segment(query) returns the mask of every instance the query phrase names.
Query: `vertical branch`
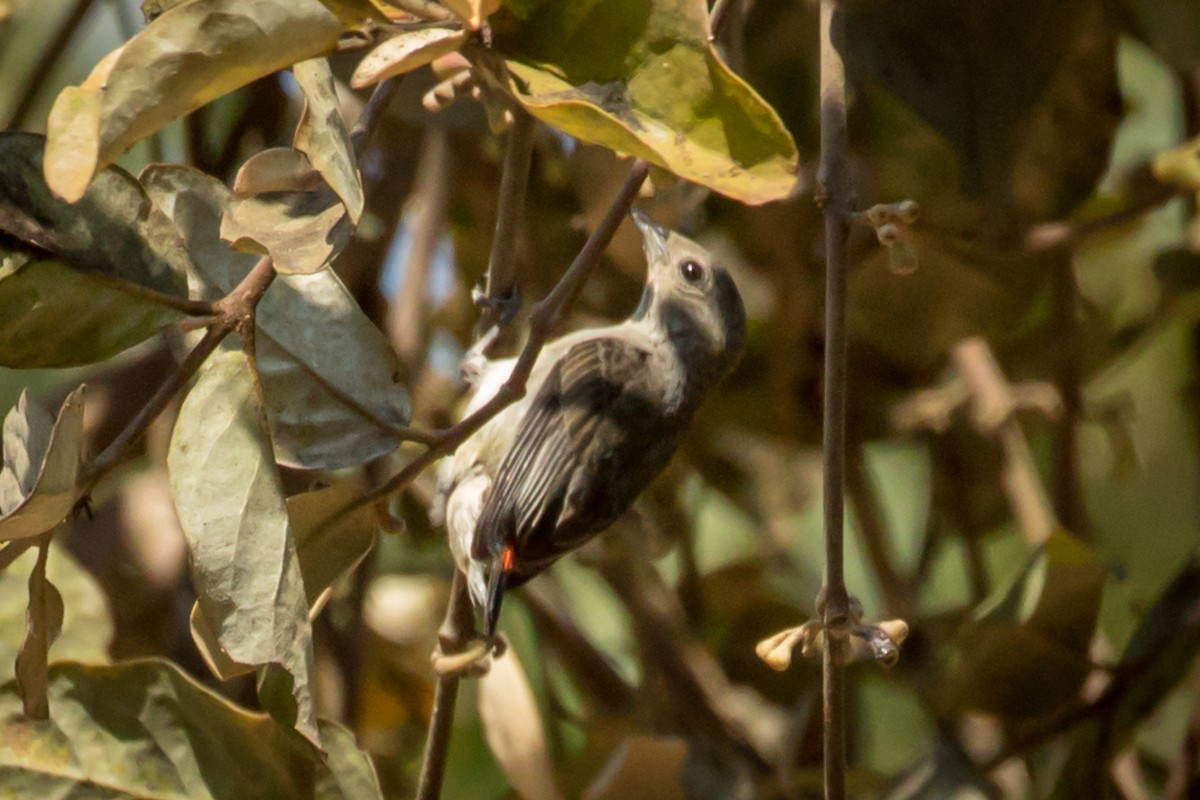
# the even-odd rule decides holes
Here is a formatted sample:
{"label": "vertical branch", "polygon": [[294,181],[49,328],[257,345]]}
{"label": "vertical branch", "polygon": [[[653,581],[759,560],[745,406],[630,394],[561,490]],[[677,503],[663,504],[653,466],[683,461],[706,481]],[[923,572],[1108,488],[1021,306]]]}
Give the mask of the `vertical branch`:
{"label": "vertical branch", "polygon": [[1054,440],[1053,504],[1059,518],[1067,529],[1079,537],[1088,538],[1088,527],[1080,482],[1078,458],[1078,427],[1083,415],[1082,400],[1083,379],[1082,368],[1083,350],[1081,326],[1077,312],[1078,292],[1069,249],[1054,255],[1062,261],[1052,266],[1052,324],[1058,344],[1055,355],[1055,382],[1062,399],[1062,414],[1056,426]]}
{"label": "vertical branch", "polygon": [[818,612],[823,618],[827,646],[823,650],[823,688],[825,800],[842,800],[845,795],[845,712],[843,652],[848,625],[849,601],[844,579],[843,554],[847,338],[846,333],[846,283],[850,198],[844,64],[839,51],[842,44],[844,22],[840,0],[820,0],[820,195],[824,202],[826,253],[826,294],[823,443],[825,564]]}
{"label": "vertical branch", "polygon": [[502,171],[496,224],[486,276],[485,294],[490,303],[485,307],[478,326],[481,333],[498,324],[502,326],[511,320],[520,303],[516,258],[518,234],[523,217],[533,145],[534,120],[526,111],[514,105],[512,109],[513,121],[509,129]]}
{"label": "vertical branch", "polygon": [[[431,715],[416,797],[417,800],[437,800],[441,793],[452,730],[460,676],[456,673],[447,673],[439,676],[436,685]],[[456,652],[474,628],[470,599],[463,574],[455,570],[448,607],[439,635],[442,652]]]}

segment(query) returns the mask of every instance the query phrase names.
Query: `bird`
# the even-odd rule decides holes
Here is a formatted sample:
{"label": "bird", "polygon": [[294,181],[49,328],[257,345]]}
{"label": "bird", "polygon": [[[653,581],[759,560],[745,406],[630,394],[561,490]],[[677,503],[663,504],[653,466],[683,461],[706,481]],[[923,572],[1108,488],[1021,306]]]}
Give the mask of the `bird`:
{"label": "bird", "polygon": [[[439,463],[430,517],[435,525],[445,525],[455,565],[464,573],[478,625],[489,643],[494,641],[503,597],[612,524],[669,463],[705,395],[736,367],[745,343],[745,309],[732,275],[698,243],[658,224],[636,208],[631,213],[642,235],[648,267],[646,284],[638,306],[627,320],[610,326],[580,330],[546,343],[534,363],[523,399],[506,407]],[[463,374],[473,375],[473,393],[464,412],[468,415],[492,398],[512,372],[516,358],[479,362]]]}

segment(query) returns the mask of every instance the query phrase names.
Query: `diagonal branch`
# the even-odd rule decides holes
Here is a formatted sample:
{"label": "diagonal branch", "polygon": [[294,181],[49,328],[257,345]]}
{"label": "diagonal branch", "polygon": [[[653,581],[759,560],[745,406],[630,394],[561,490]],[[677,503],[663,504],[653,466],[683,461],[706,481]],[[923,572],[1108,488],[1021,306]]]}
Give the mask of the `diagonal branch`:
{"label": "diagonal branch", "polygon": [[606,215],[551,293],[534,307],[529,323],[529,337],[509,377],[492,398],[472,414],[453,426],[425,434],[426,449],[391,478],[336,514],[336,518],[389,495],[405,486],[439,458],[449,453],[506,407],[524,396],[529,377],[548,336],[563,318],[575,300],[583,284],[599,263],[603,253],[630,208],[648,174],[647,162],[637,160],[625,182]]}

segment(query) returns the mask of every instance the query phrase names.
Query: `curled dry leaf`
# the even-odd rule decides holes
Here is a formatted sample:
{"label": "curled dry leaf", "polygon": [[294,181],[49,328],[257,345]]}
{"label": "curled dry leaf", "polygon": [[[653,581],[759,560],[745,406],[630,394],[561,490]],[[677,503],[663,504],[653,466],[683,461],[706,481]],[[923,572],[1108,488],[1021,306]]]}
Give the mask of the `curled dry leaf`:
{"label": "curled dry leaf", "polygon": [[80,386],[65,399],[55,419],[29,400],[27,391],[22,393],[17,404],[6,416],[3,427],[3,466],[0,470],[0,541],[32,537],[49,531],[70,514],[79,497],[78,476],[83,457],[82,429],[84,405],[84,387]]}
{"label": "curled dry leaf", "polygon": [[240,199],[271,192],[307,192],[319,190],[324,184],[322,177],[313,167],[307,156],[297,149],[280,147],[260,151],[247,159],[237,173],[233,186],[234,195]]}
{"label": "curled dry leaf", "polygon": [[562,797],[553,779],[554,771],[548,751],[541,715],[527,676],[514,649],[510,648],[506,654],[493,660],[490,671],[478,680],[478,707],[485,738],[497,762],[518,794],[526,800],[557,800]]}
{"label": "curled dry leaf", "polygon": [[62,632],[64,612],[63,596],[45,575],[50,541],[48,535],[39,543],[37,561],[29,577],[26,633],[15,663],[15,676],[22,698],[24,714],[31,719],[44,720],[49,719],[49,706],[47,697],[49,648]]}
{"label": "curled dry leaf", "polygon": [[298,124],[293,143],[294,148],[307,155],[312,165],[342,202],[351,223],[357,224],[364,208],[364,195],[349,132],[343,118],[332,74],[326,59],[318,58],[297,63],[293,67],[293,73],[306,101],[304,111]]}
{"label": "curled dry leaf", "polygon": [[72,203],[82,197],[97,170],[113,162],[126,149],[170,122],[243,85],[302,60],[333,52],[345,22],[318,0],[215,0],[172,5],[123,46],[118,56],[101,62],[81,87],[70,87],[61,93],[49,115],[45,181],[57,195]]}
{"label": "curled dry leaf", "polygon": [[384,41],[364,57],[356,68],[351,79],[351,86],[359,90],[390,77],[408,72],[455,51],[466,41],[468,35],[465,31],[436,27],[403,32]]}

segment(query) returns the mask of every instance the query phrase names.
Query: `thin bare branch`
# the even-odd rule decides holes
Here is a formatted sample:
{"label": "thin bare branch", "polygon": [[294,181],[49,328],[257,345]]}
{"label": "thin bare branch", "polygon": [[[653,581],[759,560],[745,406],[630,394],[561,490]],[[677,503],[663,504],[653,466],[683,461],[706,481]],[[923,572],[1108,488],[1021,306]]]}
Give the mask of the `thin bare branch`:
{"label": "thin bare branch", "polygon": [[513,319],[520,305],[519,285],[515,258],[519,230],[523,219],[533,145],[534,120],[526,111],[514,105],[511,111],[514,118],[509,129],[499,191],[497,221],[490,254],[485,287],[486,298],[485,307],[477,327],[481,333],[495,326],[503,327]]}
{"label": "thin bare branch", "polygon": [[822,589],[816,607],[822,617],[827,643],[823,652],[824,778],[826,800],[841,800],[845,797],[846,735],[844,672],[842,653],[848,632],[850,610],[843,565],[844,541],[845,432],[847,379],[846,303],[848,248],[851,201],[844,66],[840,52],[844,38],[844,20],[840,0],[820,0],[820,190],[824,203],[826,250],[824,406],[823,434],[825,558]]}

